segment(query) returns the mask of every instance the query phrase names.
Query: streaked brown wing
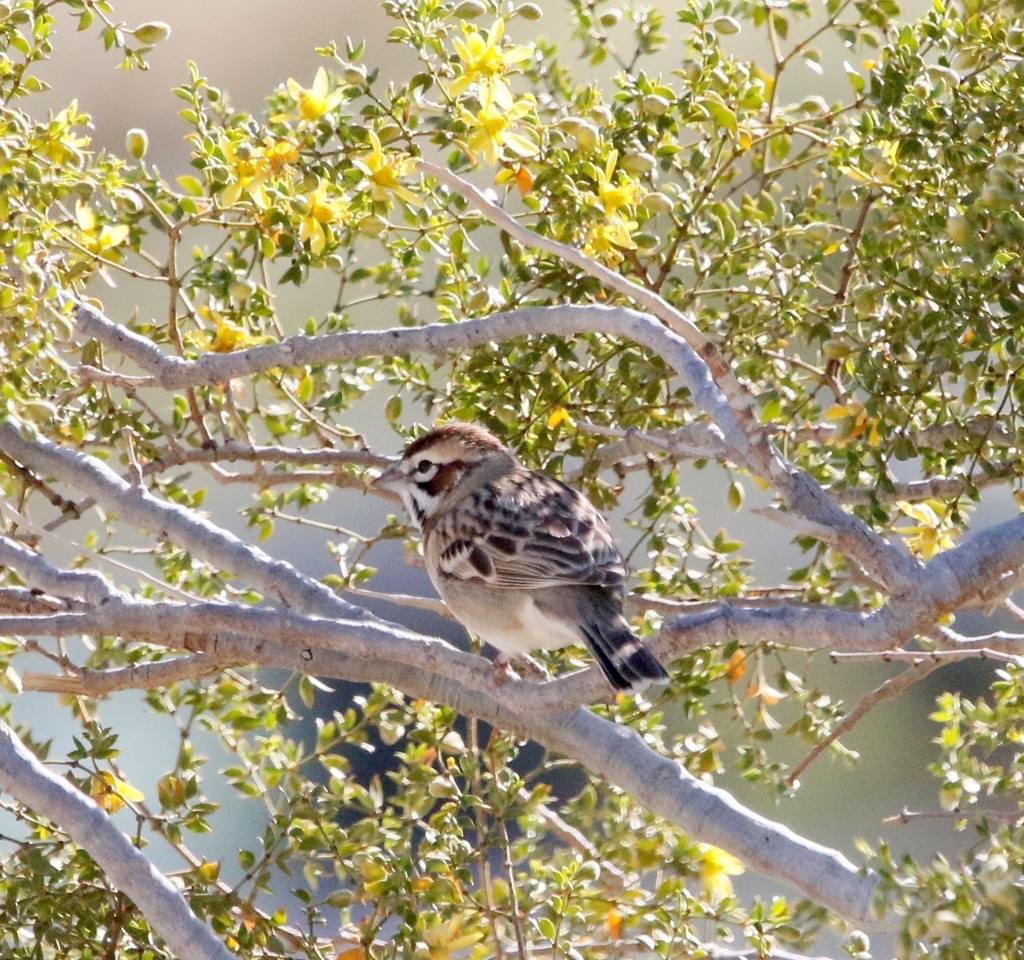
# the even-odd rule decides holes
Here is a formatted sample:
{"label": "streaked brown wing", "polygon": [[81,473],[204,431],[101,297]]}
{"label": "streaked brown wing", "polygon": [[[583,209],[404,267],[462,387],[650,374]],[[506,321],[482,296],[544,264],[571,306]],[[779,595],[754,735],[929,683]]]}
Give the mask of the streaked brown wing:
{"label": "streaked brown wing", "polygon": [[499,587],[527,589],[568,585],[598,585],[620,590],[625,580],[625,567],[606,522],[589,501],[559,481],[523,470],[517,471],[475,491],[464,508],[449,514],[444,535],[445,549],[440,553],[438,565],[442,574],[459,579],[479,579]]}

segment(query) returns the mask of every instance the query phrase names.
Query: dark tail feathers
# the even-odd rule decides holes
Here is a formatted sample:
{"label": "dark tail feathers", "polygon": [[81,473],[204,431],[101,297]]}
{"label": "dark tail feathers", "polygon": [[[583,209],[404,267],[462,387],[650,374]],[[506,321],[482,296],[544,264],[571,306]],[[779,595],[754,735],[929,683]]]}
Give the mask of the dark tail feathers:
{"label": "dark tail feathers", "polygon": [[585,639],[606,677],[615,689],[639,691],[651,684],[668,683],[669,677],[663,666],[632,632],[620,614],[606,619],[594,619],[582,622],[580,626]]}

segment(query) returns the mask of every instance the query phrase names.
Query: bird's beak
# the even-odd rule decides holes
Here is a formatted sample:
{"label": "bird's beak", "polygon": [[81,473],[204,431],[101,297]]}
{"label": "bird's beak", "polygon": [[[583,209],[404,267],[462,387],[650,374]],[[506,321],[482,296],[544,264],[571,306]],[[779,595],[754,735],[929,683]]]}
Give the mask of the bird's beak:
{"label": "bird's beak", "polygon": [[399,464],[395,463],[386,469],[377,477],[371,482],[371,486],[375,488],[395,492],[401,484],[403,479],[403,475],[399,468]]}

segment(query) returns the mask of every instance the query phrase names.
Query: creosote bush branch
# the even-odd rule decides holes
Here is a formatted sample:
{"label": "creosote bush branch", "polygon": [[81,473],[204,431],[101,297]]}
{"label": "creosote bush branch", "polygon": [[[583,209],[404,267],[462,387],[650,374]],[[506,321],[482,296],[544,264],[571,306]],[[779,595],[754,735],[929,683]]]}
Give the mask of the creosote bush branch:
{"label": "creosote bush branch", "polygon": [[[121,150],[96,142],[78,101],[43,101],[42,63],[62,58],[61,32],[70,22],[131,69],[145,67],[172,27],[121,22],[109,3],[17,0],[0,17],[0,683],[0,954],[15,960],[109,956],[471,960],[705,955],[810,960],[826,928],[856,960],[1021,956],[1022,651],[1017,593],[1024,577],[1020,331],[1024,88],[1021,1],[938,0],[919,12],[853,0],[789,6],[682,0],[674,10],[597,3],[385,2],[379,12],[416,67],[372,63],[359,38],[326,38],[311,76],[270,78],[263,109],[249,114],[190,63],[175,93],[191,166],[173,173],[139,128]],[[428,424],[450,418],[484,423],[531,466],[568,479],[610,516],[631,568],[629,614],[673,676],[666,689],[616,698],[575,649],[539,654],[538,678],[500,678],[425,596],[415,537],[367,482]],[[857,796],[859,754],[870,755],[891,785],[850,803],[877,831],[832,808],[824,843],[787,801],[810,784],[823,796]],[[939,857],[904,857],[905,833],[926,828]],[[872,739],[866,716],[898,718]],[[146,738],[148,768],[131,746]]]}

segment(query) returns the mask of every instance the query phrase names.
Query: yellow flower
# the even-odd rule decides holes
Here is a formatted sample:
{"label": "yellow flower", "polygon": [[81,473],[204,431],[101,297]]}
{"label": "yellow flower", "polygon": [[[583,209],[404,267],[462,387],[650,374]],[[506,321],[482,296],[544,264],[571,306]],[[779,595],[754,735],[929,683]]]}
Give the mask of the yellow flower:
{"label": "yellow flower", "polygon": [[476,114],[463,110],[462,119],[469,129],[466,140],[470,155],[479,153],[484,162],[492,165],[505,158],[506,150],[519,157],[525,157],[536,153],[536,146],[527,139],[511,130],[517,121],[530,112],[535,102],[532,97],[524,97],[507,109],[501,109],[492,101],[490,91],[481,93],[481,108]]}
{"label": "yellow flower", "polygon": [[310,88],[304,88],[293,78],[288,78],[286,85],[289,94],[297,106],[297,114],[280,114],[270,118],[276,122],[281,122],[297,118],[302,123],[311,123],[318,120],[342,101],[345,93],[341,90],[329,91],[329,79],[326,69],[321,66],[317,72]]}
{"label": "yellow flower", "polygon": [[416,160],[405,153],[397,151],[385,153],[377,135],[370,130],[371,153],[355,160],[354,164],[372,184],[370,194],[373,200],[380,202],[389,202],[391,192],[409,204],[421,205],[422,201],[413,193],[399,183],[400,178],[414,173],[416,168]]}
{"label": "yellow flower", "polygon": [[699,878],[705,893],[713,902],[718,902],[732,894],[733,888],[730,877],[740,875],[745,872],[744,866],[736,857],[717,847],[702,843],[699,864]]}
{"label": "yellow flower", "polygon": [[309,241],[312,253],[320,255],[328,242],[333,242],[335,238],[330,226],[333,223],[347,223],[349,218],[350,204],[348,200],[337,194],[331,196],[332,187],[327,181],[319,180],[315,189],[302,198],[305,204],[305,209],[301,216],[300,235],[301,239]]}
{"label": "yellow flower", "polygon": [[869,446],[878,446],[883,440],[880,418],[870,416],[863,404],[857,400],[852,400],[844,404],[835,404],[824,413],[827,420],[844,421],[838,425],[836,432],[827,438],[826,445],[844,446],[850,442],[866,435]]}
{"label": "yellow flower", "polygon": [[216,321],[216,333],[197,331],[185,335],[187,341],[210,352],[227,353],[273,341],[271,336],[259,336],[251,334],[241,325],[223,316],[218,310],[212,309],[207,304],[201,304],[198,309],[200,316],[207,320]]}
{"label": "yellow flower", "polygon": [[955,536],[958,532],[952,521],[948,508],[940,501],[933,500],[914,504],[899,500],[896,505],[903,514],[918,523],[893,528],[903,537],[912,553],[928,560],[938,553],[954,546]]}
{"label": "yellow flower", "polygon": [[589,255],[603,260],[610,265],[616,266],[623,261],[622,250],[638,249],[631,235],[638,227],[637,222],[628,218],[628,208],[636,204],[642,195],[642,187],[626,175],[620,172],[616,180],[615,175],[618,156],[617,151],[612,151],[603,170],[599,170],[596,175],[597,191],[587,193],[584,198],[592,205],[600,208],[606,219],[590,227],[585,240],[584,251]]}
{"label": "yellow flower", "polygon": [[454,953],[479,942],[485,934],[479,929],[464,932],[462,930],[466,917],[457,915],[445,921],[435,915],[422,917],[422,938],[427,947],[430,960],[449,960]]}
{"label": "yellow flower", "polygon": [[144,800],[144,794],[127,782],[106,771],[102,771],[92,777],[90,785],[90,794],[104,811],[111,813],[115,812],[127,803],[137,803]]}
{"label": "yellow flower", "polygon": [[622,249],[631,250],[638,249],[630,234],[639,227],[637,222],[616,217],[594,225],[588,231],[584,245],[584,251],[589,256],[598,258],[613,266],[617,266],[623,259]]}
{"label": "yellow flower", "polygon": [[447,94],[456,100],[474,83],[479,84],[481,100],[486,93],[499,108],[510,109],[514,105],[511,91],[503,77],[510,65],[529,59],[532,55],[530,48],[515,46],[502,49],[500,43],[504,30],[504,20],[500,18],[493,24],[485,39],[478,31],[472,30],[463,22],[462,27],[465,37],[454,39],[454,47],[462,63],[462,74],[448,85]]}
{"label": "yellow flower", "polygon": [[268,342],[268,337],[249,334],[245,329],[232,321],[218,315],[217,320],[217,330],[210,342],[209,348],[212,352],[227,353]]}
{"label": "yellow flower", "polygon": [[620,208],[635,205],[642,197],[642,189],[640,185],[621,172],[617,184],[613,179],[618,156],[617,151],[612,150],[604,170],[597,173],[597,194],[587,193],[587,199],[602,209],[607,218],[612,218],[616,216]]}
{"label": "yellow flower", "polygon": [[272,177],[272,167],[262,147],[254,147],[245,141],[236,145],[226,137],[221,137],[220,147],[229,169],[230,177],[229,183],[221,195],[221,203],[227,207],[233,206],[247,195],[258,209],[267,209],[272,203],[265,189],[266,184]]}
{"label": "yellow flower", "polygon": [[564,407],[558,405],[547,420],[547,426],[550,431],[556,428],[562,423],[566,422],[572,425],[573,423],[572,417]]}
{"label": "yellow flower", "polygon": [[80,163],[84,158],[84,149],[92,142],[89,136],[80,136],[72,132],[72,128],[88,121],[88,116],[78,114],[78,101],[73,99],[68,106],[53,117],[47,125],[45,140],[40,141],[34,138],[32,144],[34,153],[41,153],[56,164]]}
{"label": "yellow flower", "polygon": [[300,158],[300,148],[294,141],[268,136],[263,139],[262,155],[265,159],[273,175],[280,176],[287,166],[297,164]]}
{"label": "yellow flower", "polygon": [[76,201],[75,218],[79,229],[78,242],[96,256],[105,256],[116,247],[121,245],[129,237],[129,226],[122,224],[98,226],[96,214],[89,205]]}

